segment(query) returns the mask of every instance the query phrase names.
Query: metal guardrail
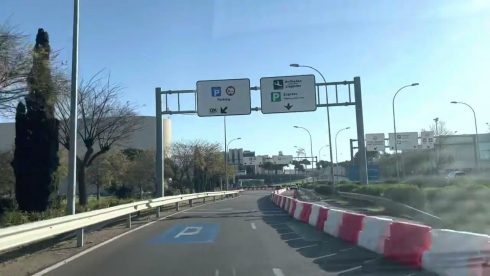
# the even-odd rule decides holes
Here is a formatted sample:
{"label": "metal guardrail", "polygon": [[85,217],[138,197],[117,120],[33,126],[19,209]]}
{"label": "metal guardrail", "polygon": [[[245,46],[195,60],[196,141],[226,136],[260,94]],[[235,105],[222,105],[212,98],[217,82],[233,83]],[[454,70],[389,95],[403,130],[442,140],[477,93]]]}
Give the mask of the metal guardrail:
{"label": "metal guardrail", "polygon": [[131,214],[140,211],[160,207],[164,205],[174,204],[185,201],[210,197],[237,195],[241,191],[237,190],[233,191],[211,192],[170,196],[140,201],[92,211],[35,222],[0,229],[0,251],[2,251],[45,239],[61,234],[79,229],[102,222]]}
{"label": "metal guardrail", "polygon": [[369,195],[355,193],[343,192],[337,192],[342,197],[356,200],[367,201],[376,204],[396,213],[404,213],[410,216],[414,219],[433,226],[443,226],[443,221],[438,217],[410,206],[400,203],[391,200],[387,198]]}

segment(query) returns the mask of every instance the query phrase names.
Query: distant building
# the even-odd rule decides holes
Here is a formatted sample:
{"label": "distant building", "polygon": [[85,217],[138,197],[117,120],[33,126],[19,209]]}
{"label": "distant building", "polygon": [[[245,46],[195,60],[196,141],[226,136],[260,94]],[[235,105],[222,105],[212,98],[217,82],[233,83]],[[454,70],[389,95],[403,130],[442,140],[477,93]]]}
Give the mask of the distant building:
{"label": "distant building", "polygon": [[[156,126],[155,117],[149,116],[140,116],[136,117],[140,120],[140,129],[132,134],[125,140],[117,144],[116,147],[124,149],[125,148],[133,148],[145,150],[155,150],[156,146]],[[15,122],[10,122],[8,123],[0,123],[0,152],[4,152],[13,149],[15,142]],[[165,154],[167,157],[171,155],[170,148],[171,150],[172,131],[170,119],[163,119],[164,143]],[[78,142],[78,154],[80,155],[84,153],[85,148],[79,137]]]}
{"label": "distant building", "polygon": [[475,148],[476,138],[475,140],[475,135],[468,134],[462,135],[449,135],[436,137],[435,146],[435,151],[439,157],[449,158],[450,162],[445,163],[438,169],[447,171],[452,170],[465,170],[472,171],[476,166],[476,157],[479,156],[479,160],[480,168],[485,169],[490,169],[490,133],[478,135],[479,144],[478,149],[478,155],[476,155]]}

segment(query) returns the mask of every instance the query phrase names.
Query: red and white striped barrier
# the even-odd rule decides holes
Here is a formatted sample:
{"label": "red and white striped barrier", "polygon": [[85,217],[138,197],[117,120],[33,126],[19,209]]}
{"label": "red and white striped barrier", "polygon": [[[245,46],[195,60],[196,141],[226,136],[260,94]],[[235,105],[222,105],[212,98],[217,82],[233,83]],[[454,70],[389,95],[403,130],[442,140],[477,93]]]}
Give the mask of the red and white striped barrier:
{"label": "red and white striped barrier", "polygon": [[297,202],[299,202],[295,199],[290,199],[290,205],[288,211],[288,212],[290,216],[294,216],[294,211],[295,213]]}
{"label": "red and white striped barrier", "polygon": [[296,219],[309,224],[331,235],[353,243],[371,251],[381,254],[391,260],[418,268],[423,268],[441,275],[456,276],[462,275],[481,276],[490,276],[490,236],[486,235],[442,229],[433,229],[429,226],[393,220],[388,218],[369,216],[353,213],[343,210],[333,209],[315,204],[299,201],[293,198],[276,193],[272,197],[272,201]]}
{"label": "red and white striped barrier", "polygon": [[366,216],[363,221],[363,225],[362,229],[359,234],[358,245],[364,248],[377,253],[382,254],[384,253],[384,245],[385,239],[389,238],[390,232],[390,226],[393,221],[392,219],[372,216]]}
{"label": "red and white striped barrier", "polygon": [[308,223],[312,208],[313,204],[304,202],[301,204],[303,204],[302,213],[301,211],[299,220],[303,222]]}
{"label": "red and white striped barrier", "polygon": [[431,227],[423,225],[404,222],[394,221],[390,226],[390,236],[385,240],[384,249],[384,256],[389,259],[414,267],[420,268],[422,265],[422,256],[424,252],[430,248],[431,242]]}
{"label": "red and white striped barrier", "polygon": [[303,210],[304,204],[304,202],[298,201],[296,199],[296,207],[294,211],[293,217],[298,220],[300,220],[300,217]]}
{"label": "red and white striped barrier", "polygon": [[441,275],[476,275],[481,276],[486,275],[490,275],[490,268],[487,264],[489,260],[490,248],[490,236],[486,235],[467,232],[462,232],[444,229],[433,229],[431,232],[432,243],[430,249],[422,254],[422,267],[426,269],[437,273]]}
{"label": "red and white striped barrier", "polygon": [[342,218],[342,222],[339,231],[339,237],[343,240],[357,244],[360,231],[362,230],[363,225],[363,221],[366,216],[361,214],[345,212]]}
{"label": "red and white striped barrier", "polygon": [[312,226],[316,227],[316,224],[318,220],[319,213],[321,206],[316,204],[312,204],[312,206],[310,214],[308,221],[308,223]]}
{"label": "red and white striped barrier", "polygon": [[328,212],[328,219],[325,221],[323,229],[324,232],[329,234],[335,237],[338,237],[340,228],[342,222],[344,211],[336,209],[329,209]]}

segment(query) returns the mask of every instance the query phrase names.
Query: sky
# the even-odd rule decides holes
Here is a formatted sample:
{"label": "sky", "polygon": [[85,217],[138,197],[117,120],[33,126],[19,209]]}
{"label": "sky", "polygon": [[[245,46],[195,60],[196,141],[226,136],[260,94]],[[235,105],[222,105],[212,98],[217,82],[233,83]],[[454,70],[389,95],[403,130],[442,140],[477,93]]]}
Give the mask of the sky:
{"label": "sky", "polygon": [[[312,66],[321,71],[328,81],[352,80],[356,75],[361,78],[365,133],[393,133],[392,99],[395,92],[404,85],[417,82],[421,85],[403,90],[395,99],[397,132],[427,130],[436,117],[445,122],[448,128],[461,134],[474,132],[473,115],[466,106],[449,104],[453,100],[466,102],[474,108],[477,115],[479,132],[487,132],[490,119],[488,75],[490,60],[490,2],[483,0],[454,1],[450,0],[416,1],[386,0],[369,1],[279,0],[181,0],[177,1],[137,0],[80,0],[80,32],[79,59],[80,79],[87,79],[101,70],[124,88],[120,99],[136,104],[140,115],[155,116],[155,86],[167,90],[194,89],[198,80],[249,78],[252,86],[258,86],[261,77],[313,74],[312,69],[288,67],[291,62]],[[309,129],[312,135],[314,155],[318,155],[318,150],[328,143],[326,108],[319,108],[314,112],[283,114],[265,114],[254,112],[248,116],[227,116],[227,139],[242,137],[229,147],[253,150],[258,154],[296,154],[294,145],[309,150],[309,137],[304,130],[292,128],[295,124]],[[38,28],[42,27],[49,32],[51,45],[59,54],[59,61],[66,64],[68,74],[71,62],[73,1],[45,0],[1,0],[0,22],[13,25],[33,42]],[[223,121],[221,117],[205,118],[194,115],[172,115],[173,141],[187,141],[199,139],[223,143]],[[338,161],[349,159],[349,139],[357,139],[354,107],[330,107],[332,142],[338,129],[351,127],[338,136]],[[260,91],[252,91],[252,107],[260,106]],[[184,106],[193,108],[194,98],[184,98]],[[328,150],[323,149],[320,158],[328,160]],[[170,107],[175,109],[175,100],[170,99]]]}

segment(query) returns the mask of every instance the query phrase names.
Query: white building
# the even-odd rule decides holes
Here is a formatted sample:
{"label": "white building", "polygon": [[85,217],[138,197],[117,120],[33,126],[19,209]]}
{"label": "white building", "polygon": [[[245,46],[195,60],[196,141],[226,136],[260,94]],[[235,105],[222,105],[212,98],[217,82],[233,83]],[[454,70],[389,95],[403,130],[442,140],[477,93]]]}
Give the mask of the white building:
{"label": "white building", "polygon": [[[120,148],[133,148],[145,150],[155,150],[156,146],[156,124],[155,117],[149,116],[138,116],[140,125],[140,129],[132,134],[129,138],[121,142],[116,146]],[[8,123],[0,123],[0,152],[8,151],[13,149],[15,142],[15,122],[10,122]],[[170,156],[170,153],[172,136],[171,119],[163,119],[164,141],[164,147],[166,156]],[[78,145],[77,151],[80,156],[84,153],[85,148],[79,137],[78,141]]]}

